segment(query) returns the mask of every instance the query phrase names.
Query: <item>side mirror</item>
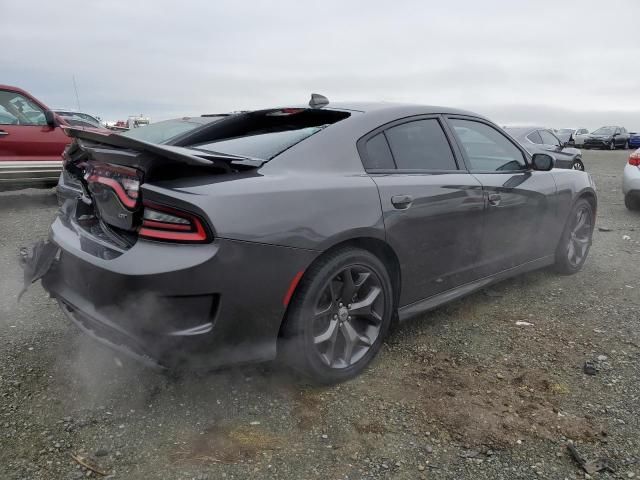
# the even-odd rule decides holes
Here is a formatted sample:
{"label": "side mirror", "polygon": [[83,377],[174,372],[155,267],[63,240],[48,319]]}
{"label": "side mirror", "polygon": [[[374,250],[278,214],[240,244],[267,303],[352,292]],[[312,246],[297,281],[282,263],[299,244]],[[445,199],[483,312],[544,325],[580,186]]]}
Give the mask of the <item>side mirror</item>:
{"label": "side mirror", "polygon": [[542,153],[535,153],[532,157],[532,166],[533,170],[542,171],[550,171],[553,167],[555,162],[553,157],[549,155]]}
{"label": "side mirror", "polygon": [[621,134],[619,133],[615,132],[617,133],[613,133],[612,137],[615,137]]}
{"label": "side mirror", "polygon": [[56,120],[54,112],[50,110],[45,110],[44,114],[47,125],[51,127],[55,127],[57,124],[56,125]]}

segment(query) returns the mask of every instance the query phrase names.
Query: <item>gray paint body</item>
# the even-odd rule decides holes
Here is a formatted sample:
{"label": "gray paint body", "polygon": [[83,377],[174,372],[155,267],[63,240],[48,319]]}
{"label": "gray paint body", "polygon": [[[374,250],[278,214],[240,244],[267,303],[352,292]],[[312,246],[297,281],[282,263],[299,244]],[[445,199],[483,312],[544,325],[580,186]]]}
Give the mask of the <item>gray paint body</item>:
{"label": "gray paint body", "polygon": [[[275,357],[278,335],[287,310],[284,299],[297,273],[305,271],[324,251],[350,240],[373,239],[388,246],[399,260],[400,276],[398,305],[401,319],[415,315],[502,278],[550,263],[572,204],[582,194],[596,195],[589,174],[570,170],[469,173],[467,158],[448,127],[455,155],[463,169],[455,172],[366,173],[355,143],[363,136],[386,123],[415,115],[462,116],[488,121],[468,112],[435,107],[382,104],[331,104],[329,108],[351,110],[353,115],[302,141],[254,171],[206,176],[143,184],[142,198],[186,208],[201,215],[212,228],[215,239],[210,245],[175,245],[139,239],[133,247],[106,260],[108,247],[81,229],[73,219],[73,199],[66,202],[60,217],[52,225],[51,238],[62,250],[60,259],[43,279],[43,285],[75,314],[72,319],[96,336],[125,347],[137,355],[167,363],[190,361],[208,367],[231,363],[265,360]],[[393,195],[412,195],[413,203],[405,210],[395,209],[390,200]],[[488,194],[499,192],[502,198],[499,206],[488,205]]]}

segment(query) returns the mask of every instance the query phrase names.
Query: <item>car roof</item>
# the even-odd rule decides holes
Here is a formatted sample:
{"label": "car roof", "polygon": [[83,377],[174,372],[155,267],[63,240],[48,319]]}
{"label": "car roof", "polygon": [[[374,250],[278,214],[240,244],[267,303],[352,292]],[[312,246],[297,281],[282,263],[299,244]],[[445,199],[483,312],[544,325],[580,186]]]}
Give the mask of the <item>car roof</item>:
{"label": "car roof", "polygon": [[[468,115],[478,117],[478,114],[464,110],[449,107],[393,102],[385,102],[379,101],[377,102],[358,101],[354,102],[332,102],[322,108],[330,110],[344,110],[364,113],[381,112],[385,111],[400,114],[405,113],[409,115],[420,114],[451,114]],[[310,108],[307,104],[303,108]]]}
{"label": "car roof", "polygon": [[25,90],[18,87],[7,85],[0,84],[0,89],[7,90],[11,90],[22,93],[27,94],[29,97],[30,95]]}

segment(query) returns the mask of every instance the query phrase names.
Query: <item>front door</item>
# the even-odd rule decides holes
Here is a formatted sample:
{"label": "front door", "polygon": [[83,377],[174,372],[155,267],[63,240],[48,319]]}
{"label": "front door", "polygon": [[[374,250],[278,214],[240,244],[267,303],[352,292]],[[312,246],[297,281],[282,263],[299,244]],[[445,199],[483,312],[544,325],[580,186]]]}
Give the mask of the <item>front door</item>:
{"label": "front door", "polygon": [[481,183],[465,170],[461,159],[456,158],[438,116],[426,116],[398,121],[375,131],[359,142],[359,149],[368,172],[378,186],[388,242],[398,255],[402,273],[402,290],[400,306],[407,305],[477,278],[476,266],[479,258],[479,241],[482,236],[484,202]]}
{"label": "front door", "polygon": [[0,90],[0,161],[40,161],[51,160],[60,161],[65,146],[71,139],[59,128],[49,126],[46,121],[44,111],[41,107],[19,93],[9,90]]}
{"label": "front door", "polygon": [[512,268],[530,261],[552,254],[559,235],[556,225],[556,184],[551,172],[532,171],[529,167],[525,153],[496,127],[482,120],[451,116],[448,121],[460,145],[469,170],[482,184],[486,204],[485,219],[480,255],[480,268],[484,276]]}

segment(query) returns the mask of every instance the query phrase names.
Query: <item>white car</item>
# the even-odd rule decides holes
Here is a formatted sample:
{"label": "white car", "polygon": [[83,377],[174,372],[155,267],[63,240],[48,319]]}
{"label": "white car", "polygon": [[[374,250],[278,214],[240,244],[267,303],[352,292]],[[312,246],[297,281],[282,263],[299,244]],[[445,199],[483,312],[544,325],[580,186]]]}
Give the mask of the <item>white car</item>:
{"label": "white car", "polygon": [[630,156],[623,173],[623,190],[625,202],[625,206],[630,210],[640,210],[640,149],[636,149]]}
{"label": "white car", "polygon": [[588,129],[584,128],[577,128],[574,133],[573,136],[575,146],[580,146],[584,145],[584,142],[589,133]]}

